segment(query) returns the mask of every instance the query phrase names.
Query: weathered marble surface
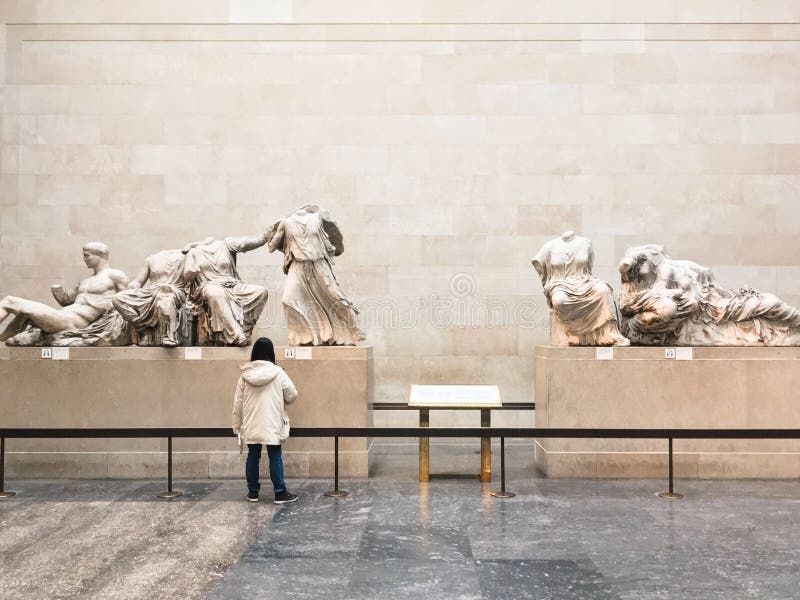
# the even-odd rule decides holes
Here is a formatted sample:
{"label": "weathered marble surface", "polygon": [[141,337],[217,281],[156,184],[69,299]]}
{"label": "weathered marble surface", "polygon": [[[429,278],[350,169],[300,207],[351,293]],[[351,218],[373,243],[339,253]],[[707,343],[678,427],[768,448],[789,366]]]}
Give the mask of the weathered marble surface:
{"label": "weathered marble surface", "polygon": [[540,276],[548,304],[552,312],[550,337],[552,345],[588,346],[628,345],[629,341],[618,330],[619,317],[611,286],[592,274],[594,254],[591,242],[588,238],[575,235],[573,231],[567,231],[558,238],[548,241],[538,252],[532,261],[532,265]]}
{"label": "weathered marble surface", "polygon": [[689,260],[675,260],[668,256],[661,245],[651,244],[627,249],[619,265],[622,282],[620,297],[623,329],[634,343],[647,345],[714,346],[800,346],[800,312],[771,293],[762,293],[748,287],[737,290],[724,289],[716,283],[711,270]]}

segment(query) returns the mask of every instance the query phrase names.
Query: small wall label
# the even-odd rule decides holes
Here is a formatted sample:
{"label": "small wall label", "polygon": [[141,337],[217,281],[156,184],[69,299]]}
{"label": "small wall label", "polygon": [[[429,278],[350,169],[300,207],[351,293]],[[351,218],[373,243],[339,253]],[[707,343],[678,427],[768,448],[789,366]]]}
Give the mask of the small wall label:
{"label": "small wall label", "polygon": [[614,351],[613,347],[596,347],[596,360],[614,360]]}
{"label": "small wall label", "polygon": [[184,358],[186,360],[202,360],[202,347],[185,347]]}

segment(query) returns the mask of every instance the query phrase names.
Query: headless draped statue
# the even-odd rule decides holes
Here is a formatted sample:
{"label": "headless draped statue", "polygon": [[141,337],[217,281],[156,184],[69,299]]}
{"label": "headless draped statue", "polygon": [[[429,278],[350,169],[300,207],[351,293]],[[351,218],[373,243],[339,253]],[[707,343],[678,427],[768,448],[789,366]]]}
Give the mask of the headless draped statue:
{"label": "headless draped statue", "polygon": [[186,255],[183,274],[186,281],[191,284],[191,297],[198,309],[198,335],[201,344],[219,344],[243,346],[249,343],[251,333],[267,301],[268,293],[264,287],[243,282],[237,273],[236,258],[238,253],[247,252],[265,245],[268,239],[268,231],[256,237],[229,237],[221,240],[209,239],[188,245],[183,251]]}
{"label": "headless draped statue", "polygon": [[63,308],[57,309],[42,303],[12,296],[8,296],[0,300],[0,341],[5,341],[7,345],[100,346],[131,344],[129,327],[112,306],[113,295],[128,285],[127,276],[121,271],[110,267],[108,263],[109,248],[101,242],[91,242],[83,246],[83,258],[86,265],[94,273],[66,291],[58,283],[51,286],[52,295]]}
{"label": "headless draped statue", "polygon": [[648,345],[721,346],[800,346],[800,311],[771,294],[758,292],[750,288],[728,290],[716,284],[711,270],[691,261],[671,259],[664,251],[664,246],[652,244],[630,248],[626,251],[619,266],[622,282],[620,302],[624,330],[634,343]]}
{"label": "headless draped statue", "polygon": [[591,274],[594,256],[590,240],[568,231],[560,237],[549,241],[539,250],[532,263],[541,278],[546,299],[551,310],[551,344],[556,345],[585,346],[629,345],[629,341],[620,332],[618,326],[618,313],[610,285]]}
{"label": "headless draped statue", "polygon": [[124,319],[134,325],[136,336],[136,343],[141,346],[156,346],[173,347],[190,340],[191,333],[188,327],[187,300],[189,286],[184,277],[185,254],[180,250],[176,249],[158,252],[146,258],[145,265],[134,280],[129,284],[129,288],[116,294],[113,299],[114,306]]}
{"label": "headless draped statue", "polygon": [[286,313],[288,328],[288,341],[290,345],[354,345],[365,338],[357,322],[357,310],[340,289],[333,271],[333,257],[343,253],[343,239],[338,227],[329,214],[318,206],[312,205],[300,209],[273,225],[270,231],[269,251],[280,250],[284,255],[284,272],[287,276],[284,286],[282,300]]}

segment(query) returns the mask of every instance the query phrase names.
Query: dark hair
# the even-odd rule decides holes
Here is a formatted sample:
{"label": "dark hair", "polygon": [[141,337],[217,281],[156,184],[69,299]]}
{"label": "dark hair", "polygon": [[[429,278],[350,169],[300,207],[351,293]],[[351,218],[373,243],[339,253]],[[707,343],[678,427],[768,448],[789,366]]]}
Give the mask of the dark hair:
{"label": "dark hair", "polygon": [[254,343],[251,354],[251,361],[263,360],[275,363],[275,354],[273,344],[269,338],[261,337]]}

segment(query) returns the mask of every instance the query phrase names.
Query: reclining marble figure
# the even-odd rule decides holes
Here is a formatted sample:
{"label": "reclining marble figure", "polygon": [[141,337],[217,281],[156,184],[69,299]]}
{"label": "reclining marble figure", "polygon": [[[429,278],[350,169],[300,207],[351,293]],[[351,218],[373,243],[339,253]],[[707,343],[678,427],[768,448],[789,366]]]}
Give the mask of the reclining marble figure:
{"label": "reclining marble figure", "polygon": [[343,239],[336,223],[325,210],[314,204],[301,208],[272,226],[270,230],[269,251],[280,250],[284,255],[283,271],[287,275],[282,297],[288,323],[288,343],[293,346],[306,345],[354,345],[365,338],[357,322],[358,311],[341,290],[333,272],[333,257],[344,253]]}
{"label": "reclining marble figure", "polygon": [[127,287],[128,277],[121,271],[108,266],[108,246],[99,242],[91,242],[83,246],[83,258],[86,265],[94,273],[66,291],[59,284],[51,285],[52,295],[63,308],[57,309],[42,303],[8,295],[0,301],[0,340],[11,346],[36,346],[41,345],[64,346],[117,346],[130,344],[130,328],[112,306],[113,295]]}
{"label": "reclining marble figure", "polygon": [[245,346],[249,343],[251,333],[268,298],[268,291],[263,287],[243,282],[238,274],[236,264],[238,253],[246,252],[263,246],[268,242],[269,229],[257,237],[230,237],[218,240],[211,238],[188,245],[182,250],[185,254],[184,278],[191,286],[190,296],[196,305],[198,316],[198,337],[201,344]]}
{"label": "reclining marble figure", "polygon": [[548,241],[539,251],[531,262],[541,278],[547,303],[551,310],[550,333],[551,345],[592,346],[629,345],[629,340],[620,333],[618,310],[609,284],[592,275],[594,255],[590,239],[575,235],[573,231],[567,231],[561,237]]}
{"label": "reclining marble figure", "polygon": [[124,319],[133,324],[137,345],[173,347],[191,341],[190,318],[191,306],[187,301],[189,285],[184,278],[185,253],[178,249],[158,252],[148,257],[143,268],[126,289],[116,294],[113,299],[114,306]]}
{"label": "reclining marble figure", "polygon": [[622,282],[620,307],[623,318],[622,327],[633,343],[647,345],[712,346],[789,346],[800,345],[800,311],[784,302],[774,295],[744,288],[737,291],[725,289],[716,284],[711,270],[689,260],[676,260],[669,257],[661,245],[652,244],[630,248],[626,251],[619,265]]}

